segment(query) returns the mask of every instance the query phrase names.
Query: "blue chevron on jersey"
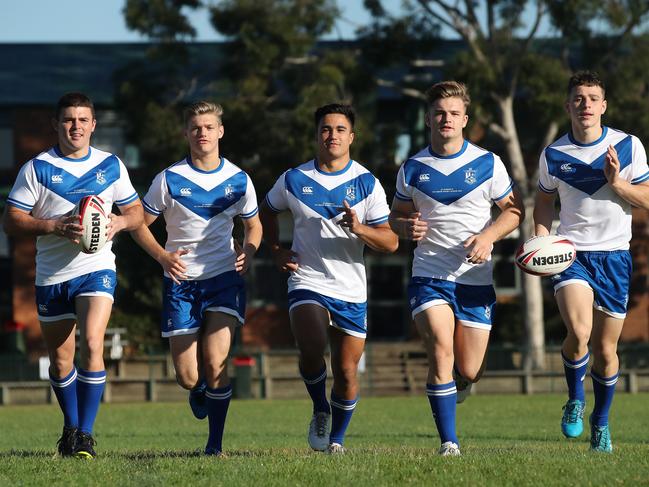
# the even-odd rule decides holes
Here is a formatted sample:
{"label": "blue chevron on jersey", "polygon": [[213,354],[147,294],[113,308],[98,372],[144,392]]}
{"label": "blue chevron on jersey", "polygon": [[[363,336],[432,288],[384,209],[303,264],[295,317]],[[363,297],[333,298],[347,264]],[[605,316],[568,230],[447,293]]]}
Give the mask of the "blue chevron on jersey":
{"label": "blue chevron on jersey", "polygon": [[649,178],[649,168],[645,149],[637,137],[616,129],[603,126],[601,136],[595,141],[585,144],[581,143],[573,138],[570,133],[565,134],[546,148],[540,155],[538,189],[546,193],[558,195],[561,201],[557,233],[571,240],[578,251],[607,251],[628,250],[631,237],[632,206],[616,192],[607,181],[604,171],[609,146],[615,147],[620,164],[619,179],[634,184],[642,183]]}
{"label": "blue chevron on jersey", "polygon": [[309,290],[328,297],[352,303],[364,303],[367,299],[365,270],[363,252],[365,244],[362,239],[340,224],[343,217],[342,205],[345,201],[352,207],[359,222],[364,225],[385,225],[389,212],[384,189],[379,181],[362,165],[352,160],[342,169],[332,172],[323,171],[314,158],[283,173],[266,196],[267,205],[275,212],[290,211],[294,221],[292,249],[298,256],[299,268],[289,276],[288,282],[289,292],[300,289]]}
{"label": "blue chevron on jersey", "polygon": [[38,159],[33,160],[34,169],[38,183],[73,204],[78,203],[85,195],[98,195],[120,178],[120,167],[118,158],[111,154],[101,162],[79,177],[75,176],[64,169],[44,160]]}
{"label": "blue chevron on jersey", "polygon": [[492,264],[490,260],[481,264],[473,264],[466,259],[467,251],[464,245],[467,239],[482,231],[491,224],[492,206],[512,193],[512,182],[501,159],[495,154],[464,140],[461,150],[453,154],[443,155],[435,153],[429,145],[409,158],[400,168],[397,180],[395,197],[410,204],[428,226],[425,237],[416,243],[413,262],[413,276],[441,279],[469,285],[492,285]]}
{"label": "blue chevron on jersey", "polygon": [[414,159],[409,159],[405,164],[404,171],[407,184],[413,187],[439,202],[446,205],[451,204],[470,193],[493,176],[494,160],[492,152],[487,152],[447,175],[433,168]]}
{"label": "blue chevron on jersey", "polygon": [[[103,200],[107,208],[112,208],[114,203],[121,207],[134,202],[139,198],[131,183],[125,166],[117,156],[93,147],[89,148],[86,156],[77,159],[63,156],[57,148],[53,147],[37,156],[22,166],[7,200],[8,204],[29,213],[35,218],[45,220],[58,219],[70,213],[81,198],[88,195],[96,195]],[[60,283],[101,270],[115,270],[115,257],[111,250],[112,242],[104,246],[99,252],[92,254],[81,253],[79,246],[66,238],[53,234],[37,236],[36,274],[35,285],[46,286]]]}
{"label": "blue chevron on jersey", "polygon": [[[546,150],[546,159],[548,167],[548,172],[573,187],[587,194],[592,195],[601,189],[607,182],[603,169],[607,153],[606,151],[593,160],[591,164],[586,163],[566,153],[549,146]],[[620,170],[622,170],[631,164],[632,160],[632,140],[631,136],[627,136],[614,146],[618,154],[618,158],[620,162]]]}
{"label": "blue chevron on jersey", "polygon": [[155,216],[164,215],[167,230],[166,251],[173,252],[180,248],[189,251],[183,258],[186,269],[186,278],[193,281],[205,280],[226,272],[234,271],[237,254],[232,234],[235,218],[252,218],[258,211],[254,186],[248,175],[237,166],[222,156],[217,168],[210,170],[203,170],[193,165],[190,157],[186,157],[170,166],[156,175],[143,199],[143,203],[147,212]]}
{"label": "blue chevron on jersey", "polygon": [[186,208],[202,218],[208,220],[221,213],[236,203],[246,194],[247,178],[245,172],[238,172],[214,188],[207,190],[188,179],[172,171],[166,171],[166,182],[171,197]]}
{"label": "blue chevron on jersey", "polygon": [[285,179],[286,189],[302,203],[325,218],[330,219],[340,215],[343,199],[353,206],[364,200],[372,193],[376,178],[370,173],[364,173],[332,189],[328,189],[306,175],[298,169],[292,169],[286,175]]}

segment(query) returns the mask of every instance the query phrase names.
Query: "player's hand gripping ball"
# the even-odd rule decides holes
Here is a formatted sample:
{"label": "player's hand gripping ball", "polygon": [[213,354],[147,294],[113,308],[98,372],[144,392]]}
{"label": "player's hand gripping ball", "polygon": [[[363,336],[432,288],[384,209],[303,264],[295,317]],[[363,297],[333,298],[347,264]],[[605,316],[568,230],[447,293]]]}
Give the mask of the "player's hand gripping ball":
{"label": "player's hand gripping ball", "polygon": [[110,221],[108,212],[102,199],[95,195],[83,197],[78,203],[72,215],[79,215],[80,224],[83,226],[83,234],[80,240],[80,245],[82,252],[90,254],[96,253],[103,248],[107,241],[107,225]]}
{"label": "player's hand gripping ball", "polygon": [[518,267],[525,272],[537,276],[548,276],[560,273],[569,267],[574,261],[576,257],[576,250],[572,242],[564,237],[556,235],[547,235],[549,236],[533,237],[520,245],[515,256],[515,262]]}

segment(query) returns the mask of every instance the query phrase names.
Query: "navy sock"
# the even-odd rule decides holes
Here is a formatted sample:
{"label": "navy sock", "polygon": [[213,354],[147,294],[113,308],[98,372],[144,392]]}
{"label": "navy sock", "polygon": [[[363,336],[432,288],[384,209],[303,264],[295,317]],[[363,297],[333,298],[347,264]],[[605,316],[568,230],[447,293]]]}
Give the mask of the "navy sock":
{"label": "navy sock", "polygon": [[591,376],[593,385],[594,397],[594,407],[591,419],[592,424],[598,426],[604,426],[608,424],[608,417],[610,408],[613,400],[616,384],[618,380],[619,373],[607,378],[602,377],[591,370]]}
{"label": "navy sock", "polygon": [[343,445],[345,434],[351,420],[355,408],[358,401],[358,397],[352,400],[347,400],[337,397],[332,390],[331,397],[331,405],[332,423],[329,441],[331,443],[336,443]]}
{"label": "navy sock", "polygon": [[60,379],[55,378],[50,374],[50,382],[64,416],[64,426],[69,427],[79,427],[77,396],[77,370],[73,367],[70,373],[66,376]]}
{"label": "navy sock", "polygon": [[587,370],[590,354],[587,352],[585,356],[574,361],[567,359],[563,353],[561,354],[564,366],[564,371],[568,388],[569,396],[569,400],[578,400],[585,402],[584,384],[583,383]]}
{"label": "navy sock", "polygon": [[444,384],[426,384],[426,391],[432,412],[440,437],[442,443],[450,441],[459,445],[455,429],[456,411],[456,401],[457,393],[455,381]]}
{"label": "navy sock", "polygon": [[300,370],[300,373],[309,394],[313,402],[313,412],[323,412],[330,413],[331,411],[326,395],[326,388],[327,370],[325,365],[320,372],[312,376],[308,376]]}
{"label": "navy sock", "polygon": [[207,387],[205,392],[208,415],[209,427],[209,435],[205,451],[209,450],[213,453],[222,452],[222,440],[224,431],[224,427],[230,402],[232,395],[232,389],[231,384],[221,388],[213,388]]}
{"label": "navy sock", "polygon": [[80,431],[90,434],[92,433],[94,424],[103,392],[105,387],[106,378],[106,374],[105,370],[99,371],[87,371],[79,368],[77,379],[78,410],[79,418],[79,427]]}

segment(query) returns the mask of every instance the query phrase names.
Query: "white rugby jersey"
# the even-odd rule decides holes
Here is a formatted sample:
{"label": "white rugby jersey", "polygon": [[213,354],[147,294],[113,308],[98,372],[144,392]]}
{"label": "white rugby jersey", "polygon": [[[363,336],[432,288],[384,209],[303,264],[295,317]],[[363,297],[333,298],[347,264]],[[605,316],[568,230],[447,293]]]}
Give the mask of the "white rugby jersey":
{"label": "white rugby jersey", "polygon": [[351,160],[344,169],[331,173],[320,170],[315,160],[311,160],[282,174],[266,197],[266,202],[272,210],[279,212],[287,209],[291,211],[294,221],[292,250],[298,254],[298,270],[291,273],[288,282],[288,290],[307,289],[332,298],[361,304],[367,300],[366,277],[363,255],[364,242],[338,223],[344,214],[340,210],[345,199],[356,212],[359,222],[368,225],[376,225],[388,221],[389,210],[384,190],[377,178],[357,162]]}
{"label": "white rugby jersey", "polygon": [[192,165],[191,158],[187,157],[158,174],[154,179],[143,201],[145,211],[157,216],[164,213],[168,238],[165,247],[166,251],[173,252],[179,249],[190,250],[182,259],[187,269],[186,274],[188,280],[203,280],[225,272],[235,270],[236,254],[232,234],[234,217],[251,218],[258,213],[257,200],[253,184],[248,175],[238,167],[223,157],[218,167],[210,171],[203,171]]}
{"label": "white rugby jersey", "polygon": [[561,205],[557,233],[566,237],[573,242],[578,250],[589,251],[597,250],[602,251],[623,250],[628,249],[631,236],[631,205],[615,193],[608,184],[603,170],[608,147],[613,144],[617,152],[620,163],[620,176],[634,185],[649,180],[649,171],[644,147],[636,137],[614,129],[603,127],[603,133],[599,139],[589,144],[581,144],[574,140],[570,134],[566,134],[546,148],[540,156],[539,189],[547,193],[554,193],[558,191]]}
{"label": "white rugby jersey", "polygon": [[493,203],[507,196],[512,190],[513,184],[500,158],[496,155],[470,143],[465,140],[461,150],[454,155],[446,156],[435,154],[429,146],[403,163],[398,173],[395,197],[400,200],[412,202],[424,221],[428,222],[428,230],[423,239],[419,241],[414,252],[412,276],[417,277],[426,277],[446,280],[471,285],[492,285],[492,265],[490,259],[483,264],[473,264],[467,261],[468,250],[462,245],[470,236],[478,234],[491,224],[491,208]]}
{"label": "white rugby jersey", "polygon": [[[57,219],[71,212],[82,197],[90,195],[98,195],[110,210],[114,202],[118,206],[123,206],[137,200],[138,196],[131,183],[126,168],[120,159],[115,155],[90,147],[87,156],[77,159],[63,157],[55,146],[24,164],[20,171],[7,200],[8,204],[31,213],[36,219]],[[40,286],[60,283],[85,274],[105,269],[115,269],[115,259],[111,249],[112,245],[110,241],[96,254],[84,254],[79,247],[68,239],[52,234],[37,236],[36,275],[35,284]]]}

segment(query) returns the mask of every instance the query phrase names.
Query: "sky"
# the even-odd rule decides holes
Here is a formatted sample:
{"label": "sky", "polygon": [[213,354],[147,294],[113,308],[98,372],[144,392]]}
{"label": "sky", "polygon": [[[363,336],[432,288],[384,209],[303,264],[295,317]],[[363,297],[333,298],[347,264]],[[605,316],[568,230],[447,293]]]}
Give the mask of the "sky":
{"label": "sky", "polygon": [[[126,28],[122,12],[124,0],[14,0],[3,4],[2,13],[0,17],[0,43],[22,43],[37,42],[44,43],[67,42],[136,42],[147,41],[144,37]],[[327,38],[334,39],[352,39],[357,26],[369,22],[370,16],[362,6],[362,0],[337,0],[343,13],[335,31]],[[222,40],[211,26],[205,8],[190,15],[192,24],[198,31],[197,41],[215,41]],[[385,0],[384,4],[393,11],[398,11],[402,0]]]}

